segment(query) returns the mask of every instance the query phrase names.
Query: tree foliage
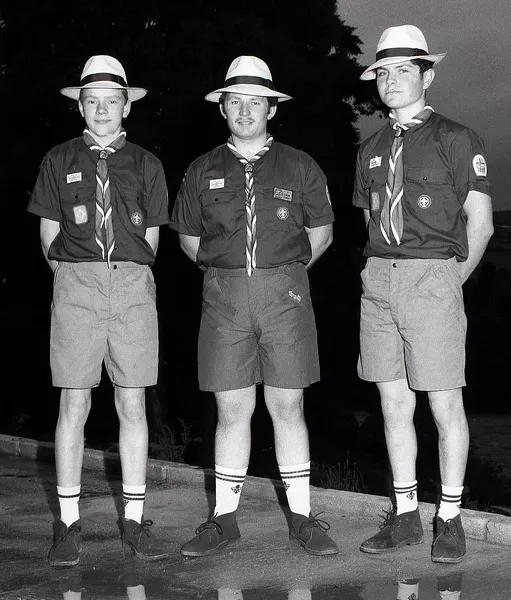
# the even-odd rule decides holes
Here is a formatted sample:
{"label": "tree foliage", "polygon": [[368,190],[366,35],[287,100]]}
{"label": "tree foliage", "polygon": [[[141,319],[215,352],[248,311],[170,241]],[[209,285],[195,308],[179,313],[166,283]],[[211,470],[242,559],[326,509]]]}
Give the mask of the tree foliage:
{"label": "tree foliage", "polygon": [[328,173],[332,188],[347,189],[351,184],[355,151],[358,140],[355,124],[358,114],[372,112],[376,106],[368,86],[359,84],[360,66],[357,61],[360,43],[353,30],[337,17],[335,0],[269,0],[259,3],[240,3],[229,0],[175,0],[129,3],[113,0],[107,3],[64,3],[49,0],[43,3],[11,2],[3,9],[3,30],[7,52],[2,71],[1,96],[5,106],[15,107],[13,118],[4,122],[4,131],[11,143],[9,178],[17,191],[31,189],[43,154],[53,145],[80,133],[82,125],[76,105],[57,93],[63,86],[77,84],[85,61],[93,54],[112,54],[125,65],[129,84],[148,88],[149,95],[134,106],[126,125],[130,139],[154,151],[164,162],[171,192],[177,188],[187,164],[199,154],[224,141],[226,134],[224,122],[217,115],[217,107],[204,101],[204,95],[221,84],[231,60],[241,54],[257,55],[269,64],[277,88],[293,96],[294,101],[280,107],[272,128],[278,139],[309,152]]}

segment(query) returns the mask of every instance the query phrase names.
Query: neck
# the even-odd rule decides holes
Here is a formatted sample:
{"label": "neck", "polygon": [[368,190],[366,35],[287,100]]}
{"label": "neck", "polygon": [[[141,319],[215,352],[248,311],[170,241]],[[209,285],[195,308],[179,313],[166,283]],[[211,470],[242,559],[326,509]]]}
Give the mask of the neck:
{"label": "neck", "polygon": [[118,138],[121,133],[122,129],[119,129],[116,133],[111,135],[98,137],[91,131],[87,127],[87,131],[92,138],[94,139],[97,144],[103,148],[109,146],[112,142]]}
{"label": "neck", "polygon": [[400,124],[405,124],[409,122],[413,117],[423,110],[426,105],[425,99],[424,99],[410,106],[399,109],[393,109],[392,112],[395,117]]}
{"label": "neck", "polygon": [[264,147],[268,138],[268,134],[265,132],[264,134],[253,140],[245,140],[236,136],[232,135],[232,141],[234,145],[240,154],[245,158],[249,160],[256,154]]}

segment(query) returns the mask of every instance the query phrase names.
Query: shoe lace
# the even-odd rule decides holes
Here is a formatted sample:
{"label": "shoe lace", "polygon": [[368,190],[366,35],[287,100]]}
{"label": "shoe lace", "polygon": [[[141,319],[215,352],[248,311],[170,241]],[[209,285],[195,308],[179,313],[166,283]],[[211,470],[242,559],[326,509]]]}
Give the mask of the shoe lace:
{"label": "shoe lace", "polygon": [[219,534],[222,535],[223,529],[221,525],[215,519],[219,515],[215,514],[197,528],[195,533],[198,535],[204,531],[208,529],[216,529]]}
{"label": "shoe lace", "polygon": [[300,527],[300,533],[304,528],[311,527],[316,527],[320,528],[323,532],[327,532],[330,528],[329,523],[322,519],[318,519],[319,515],[323,514],[323,511],[315,515],[311,515],[306,521],[304,521]]}
{"label": "shoe lace", "polygon": [[379,526],[380,530],[382,530],[393,522],[395,518],[397,513],[396,508],[393,507],[389,510],[387,510],[383,509],[383,515],[379,515],[382,520],[382,521]]}
{"label": "shoe lace", "polygon": [[135,535],[139,534],[140,533],[145,535],[148,537],[152,536],[151,535],[151,531],[150,533],[149,528],[153,525],[153,521],[149,519],[145,519],[147,520],[142,520],[142,521],[134,530]]}

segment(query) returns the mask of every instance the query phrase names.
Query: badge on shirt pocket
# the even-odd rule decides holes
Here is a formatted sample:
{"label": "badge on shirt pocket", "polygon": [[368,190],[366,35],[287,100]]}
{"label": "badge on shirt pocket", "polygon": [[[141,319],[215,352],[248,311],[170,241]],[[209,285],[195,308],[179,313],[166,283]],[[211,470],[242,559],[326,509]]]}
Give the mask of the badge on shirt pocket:
{"label": "badge on shirt pocket", "polygon": [[371,210],[375,211],[379,210],[380,206],[380,197],[379,192],[375,191],[376,192],[371,192]]}
{"label": "badge on shirt pocket", "polygon": [[274,187],[273,190],[273,198],[290,202],[292,201],[293,192],[290,190]]}
{"label": "badge on shirt pocket", "polygon": [[78,225],[84,224],[88,222],[88,214],[87,209],[85,205],[78,205],[73,207],[75,222]]}

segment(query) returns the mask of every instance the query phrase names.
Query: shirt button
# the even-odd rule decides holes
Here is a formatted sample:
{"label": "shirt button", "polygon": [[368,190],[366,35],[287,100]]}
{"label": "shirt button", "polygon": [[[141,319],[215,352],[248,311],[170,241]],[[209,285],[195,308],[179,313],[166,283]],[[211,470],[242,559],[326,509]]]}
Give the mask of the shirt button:
{"label": "shirt button", "polygon": [[116,270],[118,266],[117,265],[113,265],[113,269]]}
{"label": "shirt button", "polygon": [[397,267],[397,263],[393,262],[395,263],[392,263],[392,267],[395,268]]}

